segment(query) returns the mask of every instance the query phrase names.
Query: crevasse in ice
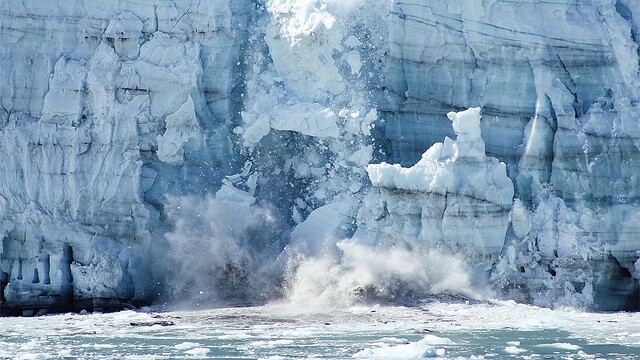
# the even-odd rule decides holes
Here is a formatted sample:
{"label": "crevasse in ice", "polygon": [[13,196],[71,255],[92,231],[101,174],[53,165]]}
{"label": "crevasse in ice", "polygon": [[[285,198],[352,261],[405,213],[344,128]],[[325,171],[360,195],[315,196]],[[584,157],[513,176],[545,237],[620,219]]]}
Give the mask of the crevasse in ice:
{"label": "crevasse in ice", "polygon": [[[583,306],[604,309],[638,308],[640,261],[640,82],[639,70],[640,4],[632,0],[521,2],[445,0],[377,2],[320,0],[214,1],[68,1],[56,5],[27,0],[1,2],[0,11],[0,286],[3,312],[120,307],[170,296],[201,300],[239,296],[253,301],[299,292],[310,259],[332,259],[326,271],[362,277],[354,254],[369,254],[370,262],[380,261],[371,251],[438,249],[463,257],[472,270],[474,281],[485,282],[501,295],[546,306]],[[355,281],[356,290],[371,284]]]}

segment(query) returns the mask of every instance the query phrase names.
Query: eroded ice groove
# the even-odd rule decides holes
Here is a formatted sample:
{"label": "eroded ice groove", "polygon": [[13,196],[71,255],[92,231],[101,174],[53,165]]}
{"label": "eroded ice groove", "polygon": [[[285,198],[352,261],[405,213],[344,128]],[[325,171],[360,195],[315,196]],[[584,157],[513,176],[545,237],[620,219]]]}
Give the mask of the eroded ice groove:
{"label": "eroded ice groove", "polygon": [[[450,292],[472,296],[471,284],[483,277],[504,296],[547,306],[584,306],[605,309],[638,308],[640,185],[640,96],[638,68],[640,7],[632,0],[596,0],[532,3],[427,0],[380,2],[323,0],[213,1],[107,1],[97,5],[79,0],[50,6],[34,2],[4,1],[0,6],[0,271],[2,309],[26,310],[83,308],[116,306],[170,294],[195,300],[236,298],[260,301],[285,294],[292,298],[347,299]],[[459,282],[437,276],[437,254],[452,253]],[[473,109],[447,119],[446,113],[480,107],[481,122]],[[312,291],[323,283],[328,290],[324,295]]]}

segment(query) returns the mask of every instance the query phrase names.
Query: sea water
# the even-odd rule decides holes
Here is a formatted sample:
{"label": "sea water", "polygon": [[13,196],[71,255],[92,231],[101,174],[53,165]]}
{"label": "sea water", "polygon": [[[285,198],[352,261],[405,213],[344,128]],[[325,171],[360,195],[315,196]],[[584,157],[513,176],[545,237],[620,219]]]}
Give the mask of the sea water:
{"label": "sea water", "polygon": [[103,314],[68,314],[21,318],[0,318],[0,358],[7,359],[169,359],[192,358],[255,359],[331,358],[404,359],[433,357],[448,359],[640,359],[640,313],[591,313],[570,309],[554,310],[501,301],[466,302],[462,301],[431,301],[409,307],[371,304],[341,308],[308,308],[303,305],[286,303],[246,307],[234,307],[181,311],[156,311],[152,309]]}

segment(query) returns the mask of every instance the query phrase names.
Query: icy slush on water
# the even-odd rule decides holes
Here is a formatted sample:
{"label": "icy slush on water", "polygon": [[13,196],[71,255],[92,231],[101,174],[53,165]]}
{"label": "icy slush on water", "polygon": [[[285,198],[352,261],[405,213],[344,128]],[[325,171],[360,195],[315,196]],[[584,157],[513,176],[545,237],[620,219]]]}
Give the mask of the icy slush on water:
{"label": "icy slush on water", "polygon": [[444,359],[637,359],[640,353],[640,313],[589,313],[546,309],[507,302],[480,302],[448,301],[427,303],[414,307],[403,307],[372,305],[336,309],[326,308],[310,309],[291,303],[252,307],[223,308],[197,311],[159,312],[125,312],[106,314],[73,315],[69,314],[27,318],[0,318],[0,358],[42,359],[65,358],[101,359],[106,358],[148,359],[211,358],[255,359],[320,358],[410,359],[432,357]]}

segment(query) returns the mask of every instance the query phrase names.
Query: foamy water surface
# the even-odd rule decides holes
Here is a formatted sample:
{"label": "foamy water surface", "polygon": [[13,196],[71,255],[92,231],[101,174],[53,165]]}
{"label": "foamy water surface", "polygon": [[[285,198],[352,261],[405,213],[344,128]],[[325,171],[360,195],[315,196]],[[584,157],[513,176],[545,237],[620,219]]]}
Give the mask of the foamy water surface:
{"label": "foamy water surface", "polygon": [[413,307],[369,305],[338,309],[324,308],[309,309],[302,305],[282,304],[264,306],[169,312],[140,312],[126,311],[117,313],[79,315],[69,314],[24,318],[0,318],[0,357],[13,359],[82,358],[117,358],[140,359],[194,358],[273,359],[296,358],[357,358],[406,359],[432,357],[447,359],[527,359],[546,358],[583,359],[593,358],[620,359],[636,359],[640,357],[640,313],[592,313],[552,310],[505,302],[433,302]]}

